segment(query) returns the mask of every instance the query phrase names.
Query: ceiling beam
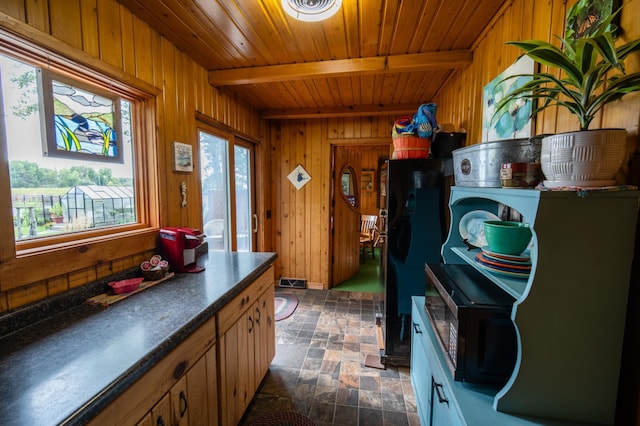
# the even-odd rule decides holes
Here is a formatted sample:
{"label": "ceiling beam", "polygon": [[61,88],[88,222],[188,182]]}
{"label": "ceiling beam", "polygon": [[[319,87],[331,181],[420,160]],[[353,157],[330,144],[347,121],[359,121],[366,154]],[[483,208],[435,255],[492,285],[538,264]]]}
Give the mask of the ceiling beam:
{"label": "ceiling beam", "polygon": [[209,83],[214,86],[224,86],[243,85],[319,78],[340,77],[354,75],[369,75],[374,74],[408,72],[442,69],[452,69],[465,67],[472,62],[472,52],[468,50],[449,51],[375,57],[311,62],[292,64],[230,69],[208,72]]}
{"label": "ceiling beam", "polygon": [[418,109],[420,103],[412,104],[372,105],[317,108],[281,109],[268,109],[259,111],[260,119],[299,119],[316,118],[339,117],[374,116],[384,116],[413,115]]}

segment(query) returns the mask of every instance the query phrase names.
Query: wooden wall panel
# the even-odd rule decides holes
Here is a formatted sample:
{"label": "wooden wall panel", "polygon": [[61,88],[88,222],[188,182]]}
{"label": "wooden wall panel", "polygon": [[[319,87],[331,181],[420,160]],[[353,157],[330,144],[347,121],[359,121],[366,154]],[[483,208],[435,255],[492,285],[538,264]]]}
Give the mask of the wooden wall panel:
{"label": "wooden wall panel", "polygon": [[[482,88],[517,59],[521,51],[512,47],[505,47],[504,43],[510,40],[543,39],[560,46],[559,40],[553,35],[562,35],[564,30],[564,18],[568,9],[574,2],[567,3],[563,0],[536,1],[532,0],[515,0],[508,3],[505,7],[489,24],[473,48],[474,61],[468,68],[454,72],[440,90],[434,100],[438,105],[437,119],[441,123],[451,123],[457,128],[464,128],[468,131],[467,145],[480,142],[482,138]],[[634,150],[638,142],[638,111],[640,107],[640,95],[633,94],[620,103],[615,103],[607,107],[601,117],[596,119],[595,126],[626,128],[630,135],[630,152]],[[538,116],[535,125],[535,134],[552,133],[576,130],[578,125],[576,120],[564,111],[548,110]],[[621,26],[628,36],[627,40],[638,37],[640,29],[636,19],[639,4],[638,0],[626,0],[621,17]],[[637,70],[639,66],[637,58],[630,58],[626,66],[629,71]]]}
{"label": "wooden wall panel", "polygon": [[46,33],[49,33],[48,4],[46,1],[34,0],[25,0],[26,18],[26,22],[30,25],[39,30]]}
{"label": "wooden wall panel", "polygon": [[[201,215],[198,173],[173,173],[171,142],[176,141],[192,144],[197,150],[195,120],[197,111],[256,140],[261,138],[260,121],[256,112],[234,97],[230,97],[209,85],[207,71],[120,5],[114,0],[3,0],[0,4],[0,11],[60,41],[55,48],[77,58],[88,55],[105,69],[123,73],[129,78],[160,89],[160,95],[151,103],[156,105],[156,126],[154,135],[158,164],[151,181],[159,184],[158,194],[151,194],[151,200],[159,199],[159,226],[181,225],[201,228]],[[98,245],[84,254],[73,254],[74,261],[65,265],[63,273],[58,269],[54,272],[42,272],[42,268],[33,268],[29,261],[3,256],[2,275],[0,282],[0,312],[33,302],[134,266],[154,252],[155,238],[138,237],[116,244]],[[181,207],[180,184],[186,180],[188,187],[188,207]],[[129,246],[126,255],[122,253],[123,244]]]}
{"label": "wooden wall panel", "polygon": [[98,22],[98,31],[100,42],[100,59],[109,64],[121,69],[123,64],[122,51],[122,42],[123,44],[120,16],[120,6],[113,3],[113,0],[97,0]]}
{"label": "wooden wall panel", "polygon": [[[271,185],[273,216],[272,222],[273,245],[271,250],[278,252],[277,277],[306,279],[309,288],[328,288],[330,277],[331,238],[330,229],[332,173],[331,153],[333,145],[345,145],[359,147],[362,152],[362,168],[378,169],[378,157],[389,157],[391,152],[391,126],[395,117],[366,117],[362,118],[332,118],[301,121],[297,120],[288,120],[269,122],[267,142],[271,150]],[[300,163],[313,178],[298,192],[286,177]],[[365,195],[361,203],[362,212],[377,214],[377,182],[376,191]]]}
{"label": "wooden wall panel", "polygon": [[[99,57],[98,21],[96,0],[80,0],[81,23],[82,50],[94,57]],[[140,28],[142,25],[138,25]]]}
{"label": "wooden wall panel", "polygon": [[60,40],[76,48],[82,48],[82,33],[76,29],[81,27],[81,9],[78,1],[62,0],[50,0],[49,3],[51,34]]}
{"label": "wooden wall panel", "polygon": [[[122,61],[123,65],[122,67],[124,71],[132,75],[136,75],[136,64],[138,60],[142,60],[142,58],[136,58],[136,54],[135,43],[138,41],[134,41],[134,43],[128,44],[123,43],[122,50]],[[120,13],[121,27],[121,32],[123,40],[135,40],[134,23],[134,16],[121,6]]]}
{"label": "wooden wall panel", "polygon": [[26,14],[24,1],[18,1],[15,0],[11,1],[6,1],[2,8],[3,12],[21,21],[25,21],[25,16]]}

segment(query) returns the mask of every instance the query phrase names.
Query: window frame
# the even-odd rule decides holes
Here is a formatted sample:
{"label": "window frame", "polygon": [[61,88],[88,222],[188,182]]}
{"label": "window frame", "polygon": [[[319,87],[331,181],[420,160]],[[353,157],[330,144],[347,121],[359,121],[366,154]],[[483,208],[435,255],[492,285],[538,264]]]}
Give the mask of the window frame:
{"label": "window frame", "polygon": [[[160,221],[158,161],[156,127],[156,99],[163,91],[153,85],[138,79],[117,68],[97,60],[79,49],[69,46],[63,46],[53,37],[42,35],[33,40],[33,32],[28,25],[18,22],[9,31],[0,27],[0,53],[37,67],[51,68],[56,74],[91,87],[107,88],[131,102],[134,177],[135,183],[136,223],[89,230],[23,241],[15,241],[10,186],[8,153],[3,138],[0,144],[0,226],[11,230],[10,234],[0,239],[0,291],[5,291],[57,275],[95,267],[101,263],[108,264],[110,260],[137,254],[145,250],[155,250]],[[47,267],[37,268],[37,265],[55,265],[54,271]],[[65,258],[74,258],[69,262],[59,262]]]}

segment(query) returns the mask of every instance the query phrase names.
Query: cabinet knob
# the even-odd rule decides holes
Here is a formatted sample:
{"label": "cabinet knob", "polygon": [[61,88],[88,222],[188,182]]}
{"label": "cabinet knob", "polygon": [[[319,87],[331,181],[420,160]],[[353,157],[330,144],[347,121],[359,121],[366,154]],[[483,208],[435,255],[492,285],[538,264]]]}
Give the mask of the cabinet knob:
{"label": "cabinet knob", "polygon": [[422,334],[422,332],[419,325],[415,322],[411,323],[413,324],[414,330],[416,334]]}
{"label": "cabinet knob", "polygon": [[260,324],[261,314],[260,308],[258,307],[256,307],[256,311],[257,315],[256,319],[256,323],[259,327]]}
{"label": "cabinet knob", "polygon": [[249,325],[249,333],[252,333],[254,326],[254,322],[252,317],[250,316],[248,317]]}
{"label": "cabinet knob", "polygon": [[156,421],[156,425],[159,426],[166,426],[165,422],[164,421],[162,416],[159,416]]}

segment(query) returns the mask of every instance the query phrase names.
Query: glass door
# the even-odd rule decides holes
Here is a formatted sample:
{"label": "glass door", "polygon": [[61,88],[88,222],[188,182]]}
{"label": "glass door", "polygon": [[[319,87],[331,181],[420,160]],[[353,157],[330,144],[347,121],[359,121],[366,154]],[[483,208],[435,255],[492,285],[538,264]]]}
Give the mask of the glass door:
{"label": "glass door", "polygon": [[225,136],[207,129],[199,129],[200,163],[202,198],[203,230],[211,251],[254,251],[257,228],[254,209],[253,146],[249,143],[234,140],[232,135]]}
{"label": "glass door", "polygon": [[202,198],[203,230],[211,251],[231,251],[230,233],[231,225],[229,183],[229,160],[228,151],[229,141],[201,130],[199,134],[200,150],[200,163]]}
{"label": "glass door", "polygon": [[255,245],[257,230],[257,218],[254,209],[254,204],[252,186],[253,177],[252,174],[253,166],[252,145],[237,143],[234,145],[235,183],[236,223],[236,231],[237,251],[242,251],[246,252],[253,251]]}

